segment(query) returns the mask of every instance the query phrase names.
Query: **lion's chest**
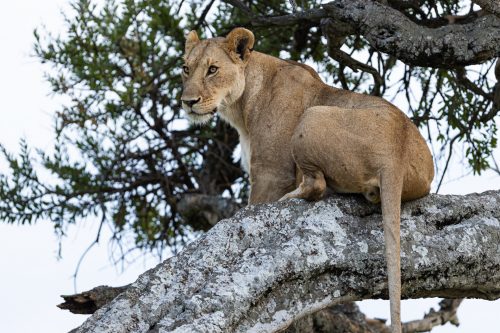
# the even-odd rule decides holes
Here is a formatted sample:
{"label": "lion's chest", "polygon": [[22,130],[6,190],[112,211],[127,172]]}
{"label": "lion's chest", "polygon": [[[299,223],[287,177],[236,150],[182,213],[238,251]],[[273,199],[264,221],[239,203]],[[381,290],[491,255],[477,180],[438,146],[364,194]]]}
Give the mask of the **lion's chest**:
{"label": "lion's chest", "polygon": [[249,134],[245,127],[242,113],[235,109],[225,106],[227,107],[223,107],[219,110],[219,114],[223,120],[230,124],[234,128],[236,129],[239,135],[241,152],[241,166],[245,172],[250,173],[250,166],[251,154]]}

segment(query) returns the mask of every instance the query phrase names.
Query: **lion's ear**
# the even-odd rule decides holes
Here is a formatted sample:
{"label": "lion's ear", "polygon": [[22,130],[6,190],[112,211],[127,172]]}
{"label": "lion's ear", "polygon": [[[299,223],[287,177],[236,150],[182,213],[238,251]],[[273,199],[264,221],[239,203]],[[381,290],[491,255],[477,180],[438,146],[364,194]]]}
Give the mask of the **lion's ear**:
{"label": "lion's ear", "polygon": [[248,59],[254,45],[255,39],[254,35],[251,31],[244,28],[234,28],[226,37],[227,45],[229,49],[230,53],[233,53],[243,61],[246,62]]}
{"label": "lion's ear", "polygon": [[186,37],[185,48],[185,54],[187,55],[196,44],[200,42],[200,40],[196,31],[194,30],[193,30],[189,32]]}

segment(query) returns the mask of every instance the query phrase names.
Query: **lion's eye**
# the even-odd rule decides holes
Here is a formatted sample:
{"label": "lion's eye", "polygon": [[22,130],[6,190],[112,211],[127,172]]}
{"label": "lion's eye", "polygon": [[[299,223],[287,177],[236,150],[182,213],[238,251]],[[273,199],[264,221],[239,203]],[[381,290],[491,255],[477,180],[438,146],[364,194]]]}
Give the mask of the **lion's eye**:
{"label": "lion's eye", "polygon": [[208,74],[211,75],[209,74],[214,74],[218,71],[218,67],[214,66],[210,66],[208,70]]}
{"label": "lion's eye", "polygon": [[183,66],[183,70],[184,74],[189,75],[189,67],[185,66]]}

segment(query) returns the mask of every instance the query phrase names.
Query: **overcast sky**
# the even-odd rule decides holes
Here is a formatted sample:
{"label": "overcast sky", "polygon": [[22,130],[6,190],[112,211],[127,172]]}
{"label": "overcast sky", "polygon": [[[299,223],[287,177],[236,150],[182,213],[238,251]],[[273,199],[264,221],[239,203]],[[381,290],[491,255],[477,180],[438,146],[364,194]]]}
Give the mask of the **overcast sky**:
{"label": "overcast sky", "polygon": [[[2,300],[0,304],[0,332],[41,333],[66,332],[80,324],[86,317],[60,310],[54,306],[62,301],[58,295],[74,293],[72,276],[78,260],[85,249],[94,240],[97,221],[89,220],[84,224],[70,228],[67,236],[63,242],[62,259],[57,259],[58,244],[50,221],[41,221],[33,226],[7,225],[0,220],[0,293]],[[51,32],[64,32],[60,10],[68,10],[67,0],[19,0],[14,1],[3,1],[0,5],[0,140],[10,151],[15,152],[20,138],[25,138],[32,147],[50,149],[52,142],[52,116],[60,101],[49,96],[49,89],[43,78],[43,67],[32,57],[33,29],[45,24]],[[110,264],[106,237],[102,237],[101,245],[93,248],[82,264],[77,281],[78,292],[100,285],[122,285],[134,281],[139,274],[156,263],[153,259],[141,260],[131,265],[123,272]],[[500,312],[500,301],[493,302],[468,300],[460,307],[459,315],[462,325],[458,329],[448,325],[432,332],[492,332],[498,330],[497,316]],[[441,192],[461,194],[499,188],[500,178],[492,173],[487,173],[481,177],[468,177],[454,181],[448,181]],[[403,301],[402,320],[419,319],[430,305],[436,305],[438,300],[424,300]],[[389,304],[385,301],[364,301],[361,305],[369,316],[387,318],[389,314]],[[464,173],[463,167],[455,164],[450,180]],[[0,170],[4,169],[0,162]]]}

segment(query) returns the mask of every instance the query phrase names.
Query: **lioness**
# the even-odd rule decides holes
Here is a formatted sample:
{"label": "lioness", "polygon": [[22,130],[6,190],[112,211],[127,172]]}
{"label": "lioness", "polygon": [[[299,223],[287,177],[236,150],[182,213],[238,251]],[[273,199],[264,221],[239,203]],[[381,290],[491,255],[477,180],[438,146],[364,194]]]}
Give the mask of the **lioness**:
{"label": "lioness", "polygon": [[184,59],[182,105],[191,121],[198,123],[208,122],[216,112],[239,132],[243,167],[249,172],[251,185],[250,205],[290,198],[318,199],[322,197],[327,186],[338,192],[362,193],[369,201],[382,204],[383,221],[388,271],[392,332],[400,332],[400,239],[399,230],[401,201],[416,199],[429,193],[434,173],[432,157],[423,137],[407,116],[390,103],[380,98],[333,88],[323,83],[317,73],[309,66],[276,58],[253,50],[254,36],[251,31],[237,27],[224,38],[214,38],[201,41],[194,30],[187,35]]}

